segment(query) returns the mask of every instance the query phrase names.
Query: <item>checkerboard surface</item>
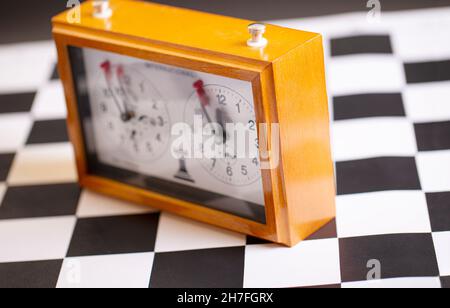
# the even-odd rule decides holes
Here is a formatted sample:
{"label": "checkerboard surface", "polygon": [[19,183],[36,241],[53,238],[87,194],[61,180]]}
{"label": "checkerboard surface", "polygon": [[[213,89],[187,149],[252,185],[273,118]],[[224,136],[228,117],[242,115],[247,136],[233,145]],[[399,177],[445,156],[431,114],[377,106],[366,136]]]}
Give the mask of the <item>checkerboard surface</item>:
{"label": "checkerboard surface", "polygon": [[[282,247],[144,207],[108,198],[78,187],[73,152],[67,136],[64,118],[66,114],[62,87],[55,69],[56,57],[53,42],[38,42],[0,46],[0,287],[301,287],[316,286],[349,287],[450,287],[450,40],[447,33],[450,28],[450,9],[383,13],[380,23],[368,23],[365,14],[359,13],[311,19],[275,21],[282,25],[324,33],[329,83],[333,152],[336,163],[337,189],[337,219],[294,248]],[[382,280],[368,281],[367,277],[378,260]]]}

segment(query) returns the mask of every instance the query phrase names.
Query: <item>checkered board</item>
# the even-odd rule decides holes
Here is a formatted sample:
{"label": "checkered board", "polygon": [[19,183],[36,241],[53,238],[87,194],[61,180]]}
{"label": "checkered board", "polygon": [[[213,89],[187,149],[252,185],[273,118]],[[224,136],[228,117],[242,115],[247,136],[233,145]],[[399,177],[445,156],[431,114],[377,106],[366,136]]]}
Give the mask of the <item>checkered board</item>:
{"label": "checkered board", "polygon": [[[337,181],[337,219],[294,248],[286,248],[147,208],[108,198],[79,188],[74,163],[74,155],[66,134],[65,121],[66,112],[61,85],[55,72],[56,57],[52,41],[0,46],[0,287],[293,287],[316,286],[351,287],[450,287],[450,38],[450,9],[390,13],[383,13],[380,23],[368,23],[365,14],[359,13],[311,19],[275,21],[279,24],[324,33],[332,115],[332,132]],[[381,280],[367,281],[373,266],[380,270]]]}

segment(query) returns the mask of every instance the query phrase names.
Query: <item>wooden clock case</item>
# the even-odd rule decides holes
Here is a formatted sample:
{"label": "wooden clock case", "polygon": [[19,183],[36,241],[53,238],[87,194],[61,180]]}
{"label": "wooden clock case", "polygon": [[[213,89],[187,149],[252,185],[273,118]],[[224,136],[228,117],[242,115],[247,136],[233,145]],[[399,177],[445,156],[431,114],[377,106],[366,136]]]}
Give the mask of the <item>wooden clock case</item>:
{"label": "wooden clock case", "polygon": [[[112,16],[107,19],[93,18],[92,2],[86,2],[81,5],[80,23],[71,23],[66,11],[53,18],[53,33],[59,57],[59,71],[64,87],[68,111],[68,131],[74,147],[80,184],[87,188],[100,193],[167,211],[204,222],[271,241],[291,246],[306,238],[335,217],[335,182],[330,146],[329,118],[325,77],[322,38],[319,34],[268,25],[265,36],[269,42],[265,48],[253,48],[246,46],[249,35],[247,28],[251,21],[243,20],[137,1],[118,1],[111,1]],[[262,170],[266,215],[266,224],[260,223],[143,189],[131,186],[89,173],[73,78],[68,51],[68,46],[92,48],[199,71],[252,82],[257,123],[279,123],[280,156],[279,163],[273,162],[272,170]],[[272,132],[269,128],[267,139],[271,140]]]}

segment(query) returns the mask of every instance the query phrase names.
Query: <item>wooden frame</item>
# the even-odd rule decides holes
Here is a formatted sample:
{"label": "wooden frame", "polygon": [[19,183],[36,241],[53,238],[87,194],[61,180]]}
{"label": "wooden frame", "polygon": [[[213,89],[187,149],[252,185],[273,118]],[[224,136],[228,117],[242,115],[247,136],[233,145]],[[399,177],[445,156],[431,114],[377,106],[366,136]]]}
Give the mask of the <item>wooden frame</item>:
{"label": "wooden frame", "polygon": [[[302,112],[306,113],[307,121],[316,120],[319,125],[311,124],[313,132],[320,126],[319,136],[312,139],[324,153],[318,155],[324,160],[317,163],[317,172],[308,170],[309,174],[293,170],[292,165],[288,165],[294,156],[302,157],[297,148],[292,150],[283,142],[292,138],[297,132],[283,131],[283,121],[294,119],[284,119],[286,111],[279,108],[284,90],[279,88],[277,81],[279,70],[284,62],[280,55],[286,54],[287,66],[292,60],[287,57],[294,55],[294,62],[298,56],[292,50],[287,53],[282,49],[268,56],[251,50],[247,56],[239,51],[225,54],[216,51],[199,49],[187,44],[181,46],[170,41],[170,37],[165,41],[146,39],[132,35],[134,29],[124,25],[124,30],[108,31],[108,24],[99,24],[94,18],[87,18],[85,23],[72,25],[68,23],[64,13],[53,18],[53,32],[58,52],[60,76],[63,82],[68,111],[67,121],[70,138],[74,146],[77,167],[80,184],[88,189],[122,199],[150,206],[221,227],[291,246],[305,238],[334,217],[334,182],[329,143],[329,133],[324,121],[328,126],[328,113],[326,109],[326,94],[323,73],[319,73],[317,87],[313,84],[315,80],[309,80],[313,93],[317,88],[323,92],[317,100],[321,110],[299,110],[292,113]],[[252,82],[257,123],[281,123],[281,163],[272,170],[262,170],[266,215],[266,224],[262,224],[240,217],[174,198],[93,175],[88,173],[82,130],[68,51],[68,46],[92,48],[189,69]],[[138,2],[122,2],[121,14],[130,14],[127,9],[145,14],[146,10],[150,13],[166,11],[168,7]],[[238,20],[178,9],[170,9],[177,13],[183,13],[197,19],[201,17],[234,23]],[[312,196],[307,202],[315,201],[322,203],[315,209],[313,204],[291,204],[302,200],[303,196],[297,198],[297,194],[305,192],[304,187],[324,196]],[[304,42],[298,45],[300,54],[308,41],[318,35],[302,33]],[[82,5],[82,16],[91,16],[92,13],[89,2]],[[311,55],[319,61],[313,64],[323,70],[323,54]],[[314,46],[313,52],[322,53],[320,42]],[[305,176],[310,178],[310,182],[305,182]],[[299,191],[294,191],[298,186],[303,186]],[[267,139],[272,137],[269,129]],[[291,184],[286,177],[290,177]],[[299,116],[299,120],[305,117]]]}

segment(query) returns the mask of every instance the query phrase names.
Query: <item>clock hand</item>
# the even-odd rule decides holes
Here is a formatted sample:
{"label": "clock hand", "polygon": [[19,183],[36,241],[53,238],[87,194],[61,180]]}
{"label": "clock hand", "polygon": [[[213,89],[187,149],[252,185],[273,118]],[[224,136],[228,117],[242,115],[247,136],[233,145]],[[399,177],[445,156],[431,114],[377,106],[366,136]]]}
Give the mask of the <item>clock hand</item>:
{"label": "clock hand", "polygon": [[226,124],[228,123],[232,123],[230,119],[226,113],[221,108],[217,108],[219,109],[216,109],[216,117],[218,124],[222,127],[223,137],[223,141],[222,139],[223,144],[226,144],[228,140],[228,134],[226,128]]}
{"label": "clock hand", "polygon": [[104,61],[100,66],[104,73],[108,88],[110,91],[113,99],[119,111],[120,115],[122,121],[125,122],[129,121],[131,119],[127,113],[125,108],[123,109],[122,110],[121,105],[114,92],[112,84],[112,78],[111,65],[110,61]]}
{"label": "clock hand", "polygon": [[197,80],[192,86],[196,89],[199,100],[202,110],[202,111],[207,119],[208,123],[213,124],[212,119],[205,108],[210,104],[210,100],[204,88],[204,84],[202,80]]}
{"label": "clock hand", "polygon": [[[210,103],[210,99],[206,93],[206,92],[204,88],[204,84],[202,80],[197,80],[193,85],[197,92],[202,110],[206,117],[209,123],[212,124],[213,122],[211,117],[208,113],[206,109],[206,108]],[[216,111],[216,116],[217,122],[222,128],[223,138],[221,143],[225,145],[228,138],[227,139],[226,125],[226,121],[228,121],[229,117],[227,117],[225,113],[219,108]]]}
{"label": "clock hand", "polygon": [[[204,88],[204,84],[202,80],[198,80],[198,81],[193,84],[193,85],[197,92],[202,110],[203,113],[207,119],[208,123],[213,124],[213,121],[211,117],[207,111],[206,108],[210,103],[210,99],[206,92]],[[224,144],[224,143],[226,139],[226,133],[224,127],[219,119],[217,111],[219,110],[219,108],[216,112],[216,117],[218,120],[218,124],[222,126],[223,138],[221,141],[215,142],[219,144]],[[216,134],[215,129],[213,132],[214,136]]]}
{"label": "clock hand", "polygon": [[125,113],[127,116],[129,121],[132,117],[133,119],[135,115],[133,111],[129,110],[128,105],[129,107],[129,97],[127,91],[125,90],[124,83],[124,69],[122,65],[119,65],[116,71],[117,75],[117,77],[122,94],[123,92],[124,99],[124,103]]}

